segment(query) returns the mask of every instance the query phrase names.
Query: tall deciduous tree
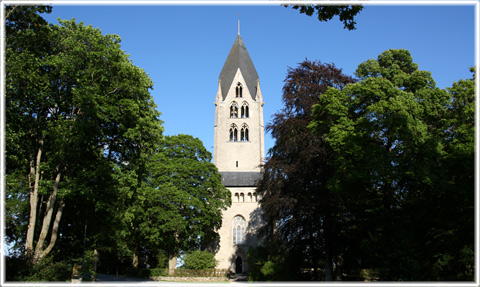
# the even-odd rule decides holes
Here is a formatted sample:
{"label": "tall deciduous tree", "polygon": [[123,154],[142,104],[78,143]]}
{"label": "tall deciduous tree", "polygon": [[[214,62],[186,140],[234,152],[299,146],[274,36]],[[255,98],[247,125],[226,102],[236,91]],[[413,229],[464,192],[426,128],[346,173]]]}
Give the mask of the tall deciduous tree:
{"label": "tall deciduous tree", "polygon": [[[344,264],[352,268],[380,268],[382,280],[433,280],[451,278],[464,279],[470,270],[459,276],[458,266],[471,266],[473,257],[468,257],[473,247],[473,130],[473,81],[462,81],[447,91],[437,88],[429,72],[420,71],[407,50],[388,50],[377,57],[359,65],[356,74],[361,80],[357,83],[349,85],[342,90],[330,89],[320,97],[319,102],[314,108],[314,118],[311,125],[317,136],[323,136],[334,152],[335,161],[330,169],[335,172],[329,182],[329,188],[344,199],[349,223],[346,230],[349,235],[348,247],[352,252],[345,254]],[[462,170],[461,175],[452,166]]]}
{"label": "tall deciduous tree", "polygon": [[324,138],[313,135],[307,127],[312,118],[311,109],[321,95],[331,86],[341,90],[346,84],[354,82],[352,78],[343,74],[341,70],[337,68],[332,64],[323,64],[306,60],[296,68],[289,70],[283,90],[283,98],[284,108],[274,115],[273,121],[266,126],[276,141],[274,146],[269,150],[267,159],[262,172],[262,178],[257,189],[258,193],[262,196],[260,203],[270,224],[265,226],[276,226],[273,236],[290,250],[294,250],[316,271],[319,263],[323,262],[325,269],[325,276],[328,281],[332,279],[332,268],[336,239],[340,229],[339,215],[341,208],[328,189],[327,184],[330,174],[328,163],[332,161],[331,152]]}
{"label": "tall deciduous tree", "polygon": [[[13,186],[14,178],[23,180],[23,185],[28,192],[29,204],[28,227],[26,231],[25,252],[36,261],[49,254],[54,247],[59,236],[59,228],[65,208],[80,198],[95,198],[95,193],[89,181],[103,181],[117,169],[130,170],[132,174],[137,172],[136,167],[141,158],[141,151],[147,148],[161,136],[161,123],[149,92],[153,84],[144,71],[132,64],[125,52],[120,49],[120,38],[115,35],[102,35],[100,30],[71,21],[61,21],[60,25],[52,26],[32,16],[35,12],[47,9],[18,6],[7,9],[6,90],[6,129],[7,187]],[[15,193],[23,190],[14,188],[7,193],[12,198],[18,197]],[[26,16],[34,18],[28,23],[21,22]]]}
{"label": "tall deciduous tree", "polygon": [[[211,161],[212,156],[205,148],[200,140],[188,135],[180,135],[176,136],[167,136],[158,143],[158,149],[151,156],[146,166],[146,173],[133,203],[125,212],[125,222],[131,227],[137,241],[132,242],[141,244],[145,247],[155,250],[164,250],[168,253],[170,260],[169,269],[175,269],[176,259],[180,251],[186,251],[209,246],[217,239],[217,230],[221,227],[222,213],[231,203],[230,192],[221,183],[221,177],[216,168]],[[139,248],[133,246],[134,250]]]}

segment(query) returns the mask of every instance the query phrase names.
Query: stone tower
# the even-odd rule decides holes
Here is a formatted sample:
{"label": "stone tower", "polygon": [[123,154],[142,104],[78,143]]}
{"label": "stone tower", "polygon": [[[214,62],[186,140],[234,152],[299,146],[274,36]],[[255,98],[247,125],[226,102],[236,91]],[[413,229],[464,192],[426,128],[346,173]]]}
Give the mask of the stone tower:
{"label": "stone tower", "polygon": [[222,176],[222,184],[231,191],[232,205],[229,209],[223,212],[222,226],[219,232],[220,238],[219,247],[216,257],[219,269],[229,269],[237,274],[247,272],[246,255],[249,246],[257,246],[258,242],[256,231],[261,223],[258,199],[255,190],[255,183],[260,177],[260,166],[264,161],[264,141],[263,100],[259,83],[259,77],[239,32],[220,73],[215,104],[214,147],[214,163]]}

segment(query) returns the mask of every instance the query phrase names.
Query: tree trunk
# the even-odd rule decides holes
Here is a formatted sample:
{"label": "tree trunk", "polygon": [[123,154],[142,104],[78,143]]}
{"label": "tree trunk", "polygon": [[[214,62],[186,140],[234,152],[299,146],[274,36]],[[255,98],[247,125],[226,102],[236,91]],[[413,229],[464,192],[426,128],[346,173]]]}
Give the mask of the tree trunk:
{"label": "tree trunk", "polygon": [[53,247],[56,241],[58,233],[58,229],[59,223],[63,213],[64,205],[63,201],[60,204],[54,221],[50,238],[50,242],[47,248],[44,251],[44,246],[45,240],[49,232],[57,195],[59,184],[61,177],[61,172],[57,170],[57,174],[53,188],[52,194],[51,194],[47,203],[46,212],[43,220],[41,232],[37,243],[35,248],[34,255],[34,263],[49,253]]}
{"label": "tree trunk", "polygon": [[[38,149],[35,164],[32,159],[30,166],[29,182],[30,194],[30,210],[29,223],[27,231],[27,235],[25,245],[25,255],[31,256],[33,252],[33,242],[35,230],[35,225],[37,217],[38,194],[38,190],[40,178],[40,171],[39,167],[40,165],[43,148],[43,138],[39,140],[39,147]],[[31,181],[33,178],[33,188],[31,182]]]}
{"label": "tree trunk", "polygon": [[325,272],[324,270],[325,276],[325,281],[332,281],[333,279],[333,264],[332,247],[333,249],[332,242],[333,242],[332,237],[332,229],[331,231],[332,226],[330,221],[330,217],[328,215],[324,217],[324,223],[325,245]]}
{"label": "tree trunk", "polygon": [[335,280],[338,281],[342,281],[342,275],[343,267],[342,269],[343,260],[341,256],[338,256],[336,259],[336,265],[335,272],[336,276]]}
{"label": "tree trunk", "polygon": [[326,247],[325,258],[325,281],[332,281],[333,279],[333,274],[332,257],[330,251],[328,247]]}
{"label": "tree trunk", "polygon": [[136,269],[138,269],[139,261],[138,249],[138,245],[136,246],[135,247],[133,253],[132,263],[132,267]]}
{"label": "tree trunk", "polygon": [[175,271],[175,269],[177,262],[177,255],[175,254],[171,255],[169,255],[169,259],[168,263],[169,269],[169,275],[173,276]]}
{"label": "tree trunk", "polygon": [[97,272],[97,267],[99,258],[99,254],[96,248],[94,251],[94,271]]}
{"label": "tree trunk", "polygon": [[63,214],[64,206],[65,208],[65,202],[61,201],[55,217],[54,223],[52,229],[52,233],[51,235],[49,244],[45,250],[41,253],[40,258],[44,257],[44,256],[48,255],[53,248],[56,242],[58,235],[58,231],[59,223]]}

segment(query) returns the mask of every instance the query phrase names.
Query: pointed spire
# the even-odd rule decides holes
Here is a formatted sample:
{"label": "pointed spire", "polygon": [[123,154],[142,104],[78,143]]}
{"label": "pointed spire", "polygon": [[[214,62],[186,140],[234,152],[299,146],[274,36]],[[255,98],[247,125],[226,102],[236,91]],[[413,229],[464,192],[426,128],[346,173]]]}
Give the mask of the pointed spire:
{"label": "pointed spire", "polygon": [[225,100],[229,89],[233,81],[238,69],[240,69],[245,81],[250,94],[255,101],[256,97],[256,90],[255,92],[257,78],[259,78],[256,70],[243,41],[240,35],[237,35],[234,43],[225,62],[220,74],[219,79],[221,82],[223,100]]}

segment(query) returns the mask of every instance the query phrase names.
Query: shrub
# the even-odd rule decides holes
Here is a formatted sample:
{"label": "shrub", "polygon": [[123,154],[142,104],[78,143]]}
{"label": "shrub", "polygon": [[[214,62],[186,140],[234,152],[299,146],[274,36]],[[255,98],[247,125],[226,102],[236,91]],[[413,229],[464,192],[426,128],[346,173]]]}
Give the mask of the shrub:
{"label": "shrub", "polygon": [[150,276],[151,272],[151,270],[146,268],[136,268],[130,267],[126,269],[126,275],[129,276],[137,277],[142,278],[147,278]]}
{"label": "shrub", "polygon": [[218,262],[214,259],[215,255],[216,254],[206,251],[195,250],[187,253],[184,258],[184,263],[183,267],[186,269],[210,269],[215,268]]}
{"label": "shrub", "polygon": [[53,257],[46,257],[41,259],[36,264],[32,264],[26,257],[6,257],[6,267],[7,281],[34,281],[38,282],[51,281],[69,281],[71,278],[72,266],[68,262],[62,261],[54,262]]}
{"label": "shrub", "polygon": [[154,277],[167,276],[168,276],[168,268],[152,268],[154,269],[150,269],[150,276]]}
{"label": "shrub", "polygon": [[49,257],[48,259],[42,260],[37,264],[33,266],[32,271],[29,276],[26,277],[22,280],[27,281],[67,281],[71,280],[72,268],[71,264],[63,261],[59,262],[54,262]]}

